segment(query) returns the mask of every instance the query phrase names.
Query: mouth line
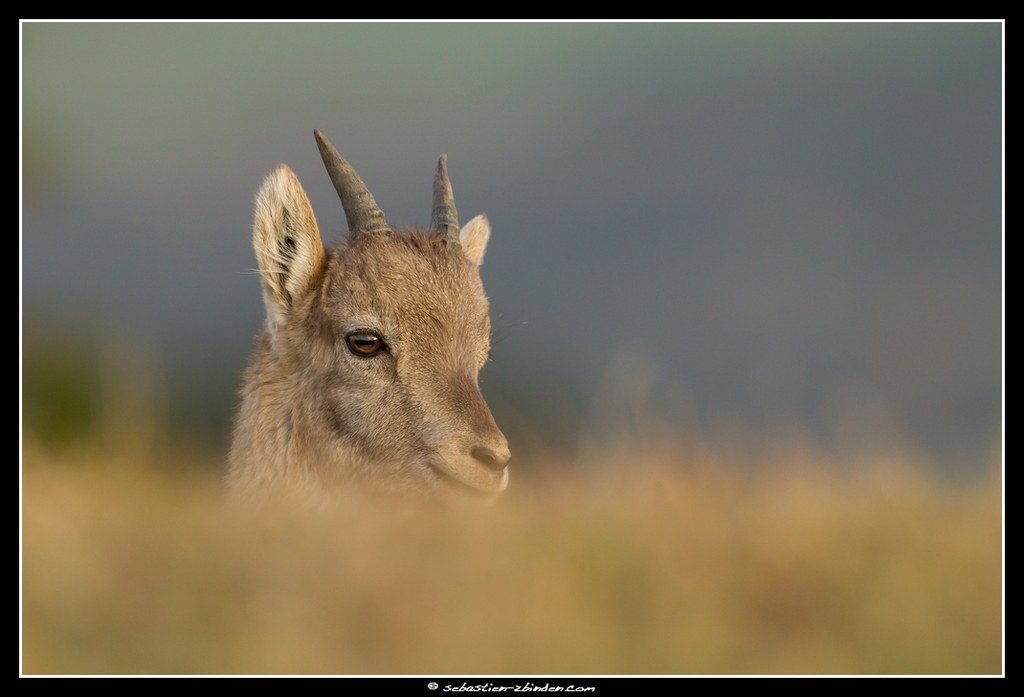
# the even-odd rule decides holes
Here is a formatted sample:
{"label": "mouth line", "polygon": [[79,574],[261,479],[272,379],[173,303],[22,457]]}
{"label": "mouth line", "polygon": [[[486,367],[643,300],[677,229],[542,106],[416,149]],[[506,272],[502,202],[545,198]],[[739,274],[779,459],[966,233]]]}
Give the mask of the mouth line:
{"label": "mouth line", "polygon": [[486,488],[481,488],[458,477],[436,461],[441,458],[437,456],[428,461],[429,465],[434,472],[439,475],[441,479],[450,485],[459,490],[470,492],[477,495],[488,496],[494,496],[502,492],[507,488],[508,476],[507,466],[503,469],[501,479],[495,486]]}

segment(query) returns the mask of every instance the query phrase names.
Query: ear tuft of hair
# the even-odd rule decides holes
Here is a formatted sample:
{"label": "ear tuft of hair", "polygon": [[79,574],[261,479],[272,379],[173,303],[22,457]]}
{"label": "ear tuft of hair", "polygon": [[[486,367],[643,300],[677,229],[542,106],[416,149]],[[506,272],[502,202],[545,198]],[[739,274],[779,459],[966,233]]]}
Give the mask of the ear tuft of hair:
{"label": "ear tuft of hair", "polygon": [[324,264],[324,250],[315,216],[307,196],[293,171],[283,163],[266,177],[256,196],[253,235],[253,244],[259,267],[268,320],[272,331],[284,321],[291,307],[308,293]]}

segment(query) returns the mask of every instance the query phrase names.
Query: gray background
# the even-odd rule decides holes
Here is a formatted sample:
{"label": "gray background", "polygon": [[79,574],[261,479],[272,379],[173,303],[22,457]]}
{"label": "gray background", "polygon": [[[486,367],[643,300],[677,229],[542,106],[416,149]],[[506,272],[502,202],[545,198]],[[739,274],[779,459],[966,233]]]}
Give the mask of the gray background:
{"label": "gray background", "polygon": [[1001,433],[1001,23],[855,24],[185,24],[24,23],[22,28],[22,278],[26,365],[35,353],[28,336],[112,335],[155,346],[173,427],[224,444],[240,375],[263,315],[250,238],[252,197],[263,176],[281,161],[290,164],[305,186],[328,242],[344,229],[344,216],[319,159],[311,131],[321,129],[359,172],[394,225],[428,222],[431,176],[439,154],[445,151],[462,221],[486,211],[494,228],[483,271],[497,340],[482,385],[521,467],[545,447],[584,459],[589,447],[644,447],[665,437],[754,447],[776,441],[809,442],[839,453],[924,449],[948,472],[969,471],[985,460]]}

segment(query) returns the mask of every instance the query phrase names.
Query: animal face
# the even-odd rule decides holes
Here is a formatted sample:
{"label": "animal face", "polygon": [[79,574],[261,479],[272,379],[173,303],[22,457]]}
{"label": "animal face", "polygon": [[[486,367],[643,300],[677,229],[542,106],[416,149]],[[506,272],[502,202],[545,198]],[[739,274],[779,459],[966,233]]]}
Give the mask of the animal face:
{"label": "animal face", "polygon": [[257,197],[254,239],[267,311],[266,329],[247,375],[230,458],[229,481],[236,490],[290,483],[323,488],[354,481],[395,489],[453,487],[494,494],[507,486],[509,449],[478,389],[477,378],[490,350],[490,320],[479,272],[490,231],[487,219],[479,215],[459,231],[444,158],[438,163],[431,230],[401,232],[389,227],[361,180],[318,133],[323,158],[344,206],[350,229],[349,239],[325,251],[311,207],[295,175],[283,164],[266,179]]}

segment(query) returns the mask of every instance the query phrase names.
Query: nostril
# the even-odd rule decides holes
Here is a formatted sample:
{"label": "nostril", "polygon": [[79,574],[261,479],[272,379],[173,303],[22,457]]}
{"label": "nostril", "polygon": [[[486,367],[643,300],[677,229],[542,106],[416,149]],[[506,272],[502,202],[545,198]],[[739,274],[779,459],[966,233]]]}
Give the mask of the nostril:
{"label": "nostril", "polygon": [[510,453],[507,448],[497,451],[489,447],[483,446],[477,446],[471,452],[472,456],[489,468],[495,470],[499,470],[503,469],[510,458]]}

